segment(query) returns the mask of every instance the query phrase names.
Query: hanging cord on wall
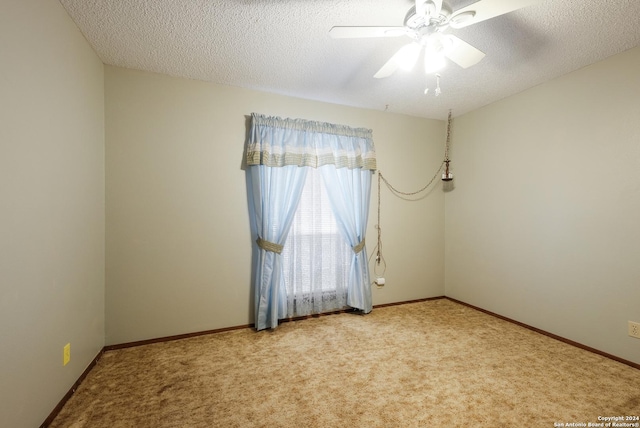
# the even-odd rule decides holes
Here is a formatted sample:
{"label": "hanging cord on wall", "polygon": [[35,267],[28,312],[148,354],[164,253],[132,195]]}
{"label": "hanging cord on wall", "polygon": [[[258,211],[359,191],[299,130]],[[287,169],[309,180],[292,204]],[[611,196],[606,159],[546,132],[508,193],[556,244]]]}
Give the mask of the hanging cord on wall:
{"label": "hanging cord on wall", "polygon": [[[433,176],[425,186],[414,192],[404,192],[397,189],[387,181],[379,170],[378,173],[378,193],[377,216],[377,223],[375,226],[377,230],[377,244],[369,259],[369,263],[374,253],[376,254],[376,262],[374,266],[374,274],[378,277],[383,277],[386,270],[386,262],[383,255],[382,250],[381,221],[380,216],[381,208],[381,181],[383,181],[389,190],[398,198],[409,201],[417,201],[423,199],[426,195],[415,198],[414,197],[420,194],[429,188],[440,174],[444,167],[446,173],[442,176],[443,181],[450,181],[452,177],[449,171],[449,153],[451,126],[451,122],[452,118],[450,109],[448,116],[447,129],[444,160],[441,163]],[[380,274],[377,270],[381,263],[383,266],[383,270]]]}
{"label": "hanging cord on wall", "polygon": [[450,109],[448,117],[447,132],[445,150],[445,157],[444,162],[445,166],[445,170],[442,176],[442,181],[447,182],[453,180],[453,175],[450,170],[449,148],[450,144],[451,117],[451,111]]}
{"label": "hanging cord on wall", "polygon": [[[449,174],[448,167],[450,162],[449,153],[452,115],[451,110],[449,110],[448,117],[444,159],[429,182],[422,188],[414,192],[404,192],[397,189],[392,185],[388,181],[382,174],[381,171],[378,171],[379,181],[381,179],[393,194],[402,199],[410,201],[416,201],[422,199],[424,196],[416,198],[411,198],[420,194],[430,187],[439,175],[443,168],[446,168],[447,175]],[[445,178],[443,175],[443,181]],[[380,204],[379,200],[377,204]]]}
{"label": "hanging cord on wall", "polygon": [[448,162],[449,160],[449,150],[450,142],[451,128],[452,114],[450,109],[448,114],[447,131],[446,137],[445,152],[445,157],[444,162]]}
{"label": "hanging cord on wall", "polygon": [[[374,253],[376,254],[376,262],[374,265],[374,271],[375,277],[383,277],[386,270],[386,262],[384,259],[382,252],[382,243],[380,222],[381,190],[381,176],[378,172],[378,191],[377,220],[377,224],[374,226],[377,230],[377,243],[369,258],[369,264]],[[382,272],[378,271],[379,267],[382,263]],[[372,284],[376,283],[374,281]]]}
{"label": "hanging cord on wall", "polygon": [[[384,181],[385,185],[398,197],[404,200],[411,201],[417,201],[423,198],[422,197],[413,199],[409,197],[419,194],[428,188],[438,176],[443,168],[445,162],[443,161],[438,169],[427,185],[415,192],[403,192],[396,189],[385,179],[380,171],[378,171],[378,193],[377,216],[377,223],[375,227],[377,230],[377,244],[369,259],[369,263],[374,253],[376,254],[376,262],[374,265],[374,273],[376,277],[383,277],[386,270],[386,262],[383,255],[382,248],[382,234],[380,214],[381,210],[381,181]],[[382,272],[378,272],[378,268],[382,263],[383,267]]]}
{"label": "hanging cord on wall", "polygon": [[389,189],[394,194],[401,199],[408,201],[416,201],[421,200],[424,196],[416,198],[410,198],[420,194],[424,191],[430,187],[435,180],[440,174],[446,161],[443,161],[429,182],[422,188],[414,192],[404,192],[397,189],[387,181],[387,179],[383,177],[382,173],[380,171],[378,172],[379,180],[381,179]]}

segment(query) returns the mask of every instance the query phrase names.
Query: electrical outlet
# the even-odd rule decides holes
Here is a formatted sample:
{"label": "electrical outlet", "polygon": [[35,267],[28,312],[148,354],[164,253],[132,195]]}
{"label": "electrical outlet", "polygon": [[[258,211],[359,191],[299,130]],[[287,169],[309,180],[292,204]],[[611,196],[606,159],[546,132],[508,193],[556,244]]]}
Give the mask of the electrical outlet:
{"label": "electrical outlet", "polygon": [[629,336],[637,338],[640,338],[640,323],[629,321],[628,322],[628,332]]}
{"label": "electrical outlet", "polygon": [[69,343],[65,345],[63,349],[63,366],[65,366],[69,363],[70,359],[70,343]]}

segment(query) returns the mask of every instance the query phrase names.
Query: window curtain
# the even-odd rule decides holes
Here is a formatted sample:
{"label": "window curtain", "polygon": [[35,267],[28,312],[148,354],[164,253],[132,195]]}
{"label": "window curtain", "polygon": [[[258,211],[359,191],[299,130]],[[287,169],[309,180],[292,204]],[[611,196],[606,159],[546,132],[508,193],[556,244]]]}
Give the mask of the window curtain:
{"label": "window curtain", "polygon": [[[277,327],[278,320],[286,316],[286,296],[282,267],[281,252],[300,198],[306,175],[307,167],[320,168],[341,172],[323,174],[333,210],[341,230],[355,253],[350,271],[347,299],[349,305],[366,313],[371,312],[371,295],[366,250],[364,241],[370,193],[371,175],[376,168],[376,159],[371,130],[297,119],[286,119],[265,116],[254,113],[251,118],[251,125],[246,148],[247,171],[249,183],[251,220],[256,234],[257,254],[254,283],[255,326],[257,330]],[[344,201],[355,196],[356,191],[361,191],[357,201]],[[348,190],[335,186],[348,186]],[[340,191],[339,197],[333,194]]]}
{"label": "window curtain", "polygon": [[[353,250],[352,262],[349,274],[347,293],[347,305],[353,307],[361,309],[366,313],[371,312],[372,304],[366,247],[364,246],[368,216],[372,175],[370,171],[360,169],[336,168],[328,165],[320,168],[326,187],[329,191],[328,196],[341,233]],[[358,251],[358,246],[362,247]]]}
{"label": "window curtain", "polygon": [[255,325],[258,330],[266,328],[275,328],[278,323],[278,319],[283,318],[286,313],[286,292],[282,268],[282,260],[280,255],[294,216],[302,191],[308,169],[295,166],[285,166],[277,168],[268,167],[263,165],[257,165],[249,167],[254,212],[253,217],[255,222],[254,227],[258,235],[256,242],[259,248],[257,255],[256,276],[254,283],[255,315]]}

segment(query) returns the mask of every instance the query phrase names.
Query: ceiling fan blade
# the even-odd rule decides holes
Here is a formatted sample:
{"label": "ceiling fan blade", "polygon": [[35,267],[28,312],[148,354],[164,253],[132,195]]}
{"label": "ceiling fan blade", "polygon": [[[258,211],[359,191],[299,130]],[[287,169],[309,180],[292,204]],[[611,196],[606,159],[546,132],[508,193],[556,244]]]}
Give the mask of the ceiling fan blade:
{"label": "ceiling fan blade", "polygon": [[384,78],[389,76],[393,74],[399,67],[392,57],[392,58],[387,61],[377,72],[374,76],[374,78]]}
{"label": "ceiling fan blade", "polygon": [[449,25],[453,28],[462,28],[497,16],[502,15],[533,4],[541,2],[543,0],[481,0],[468,6],[455,11],[449,19]]}
{"label": "ceiling fan blade", "polygon": [[413,68],[420,54],[422,46],[417,43],[412,42],[402,47],[388,60],[374,76],[376,78],[382,78],[387,77],[394,73],[399,67],[405,70],[409,70]]}
{"label": "ceiling fan blade", "polygon": [[360,26],[333,26],[329,32],[330,36],[333,38],[360,38],[383,37],[398,37],[406,34],[406,27],[382,27]]}
{"label": "ceiling fan blade", "polygon": [[484,58],[485,54],[483,52],[457,37],[452,35],[446,36],[453,41],[453,47],[449,53],[445,54],[445,56],[463,68],[467,68],[476,64]]}

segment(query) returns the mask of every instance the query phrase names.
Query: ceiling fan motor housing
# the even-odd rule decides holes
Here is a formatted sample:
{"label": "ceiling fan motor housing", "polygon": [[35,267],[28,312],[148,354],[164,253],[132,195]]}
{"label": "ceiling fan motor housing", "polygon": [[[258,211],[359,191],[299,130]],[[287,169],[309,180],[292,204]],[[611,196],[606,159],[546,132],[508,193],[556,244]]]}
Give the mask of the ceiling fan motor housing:
{"label": "ceiling fan motor housing", "polygon": [[420,15],[416,13],[416,7],[412,6],[407,13],[404,20],[404,25],[409,28],[415,30],[419,30],[426,27],[434,29],[431,31],[437,31],[446,25],[452,12],[448,5],[443,3],[438,15],[435,15],[435,10],[430,10],[426,15]]}

